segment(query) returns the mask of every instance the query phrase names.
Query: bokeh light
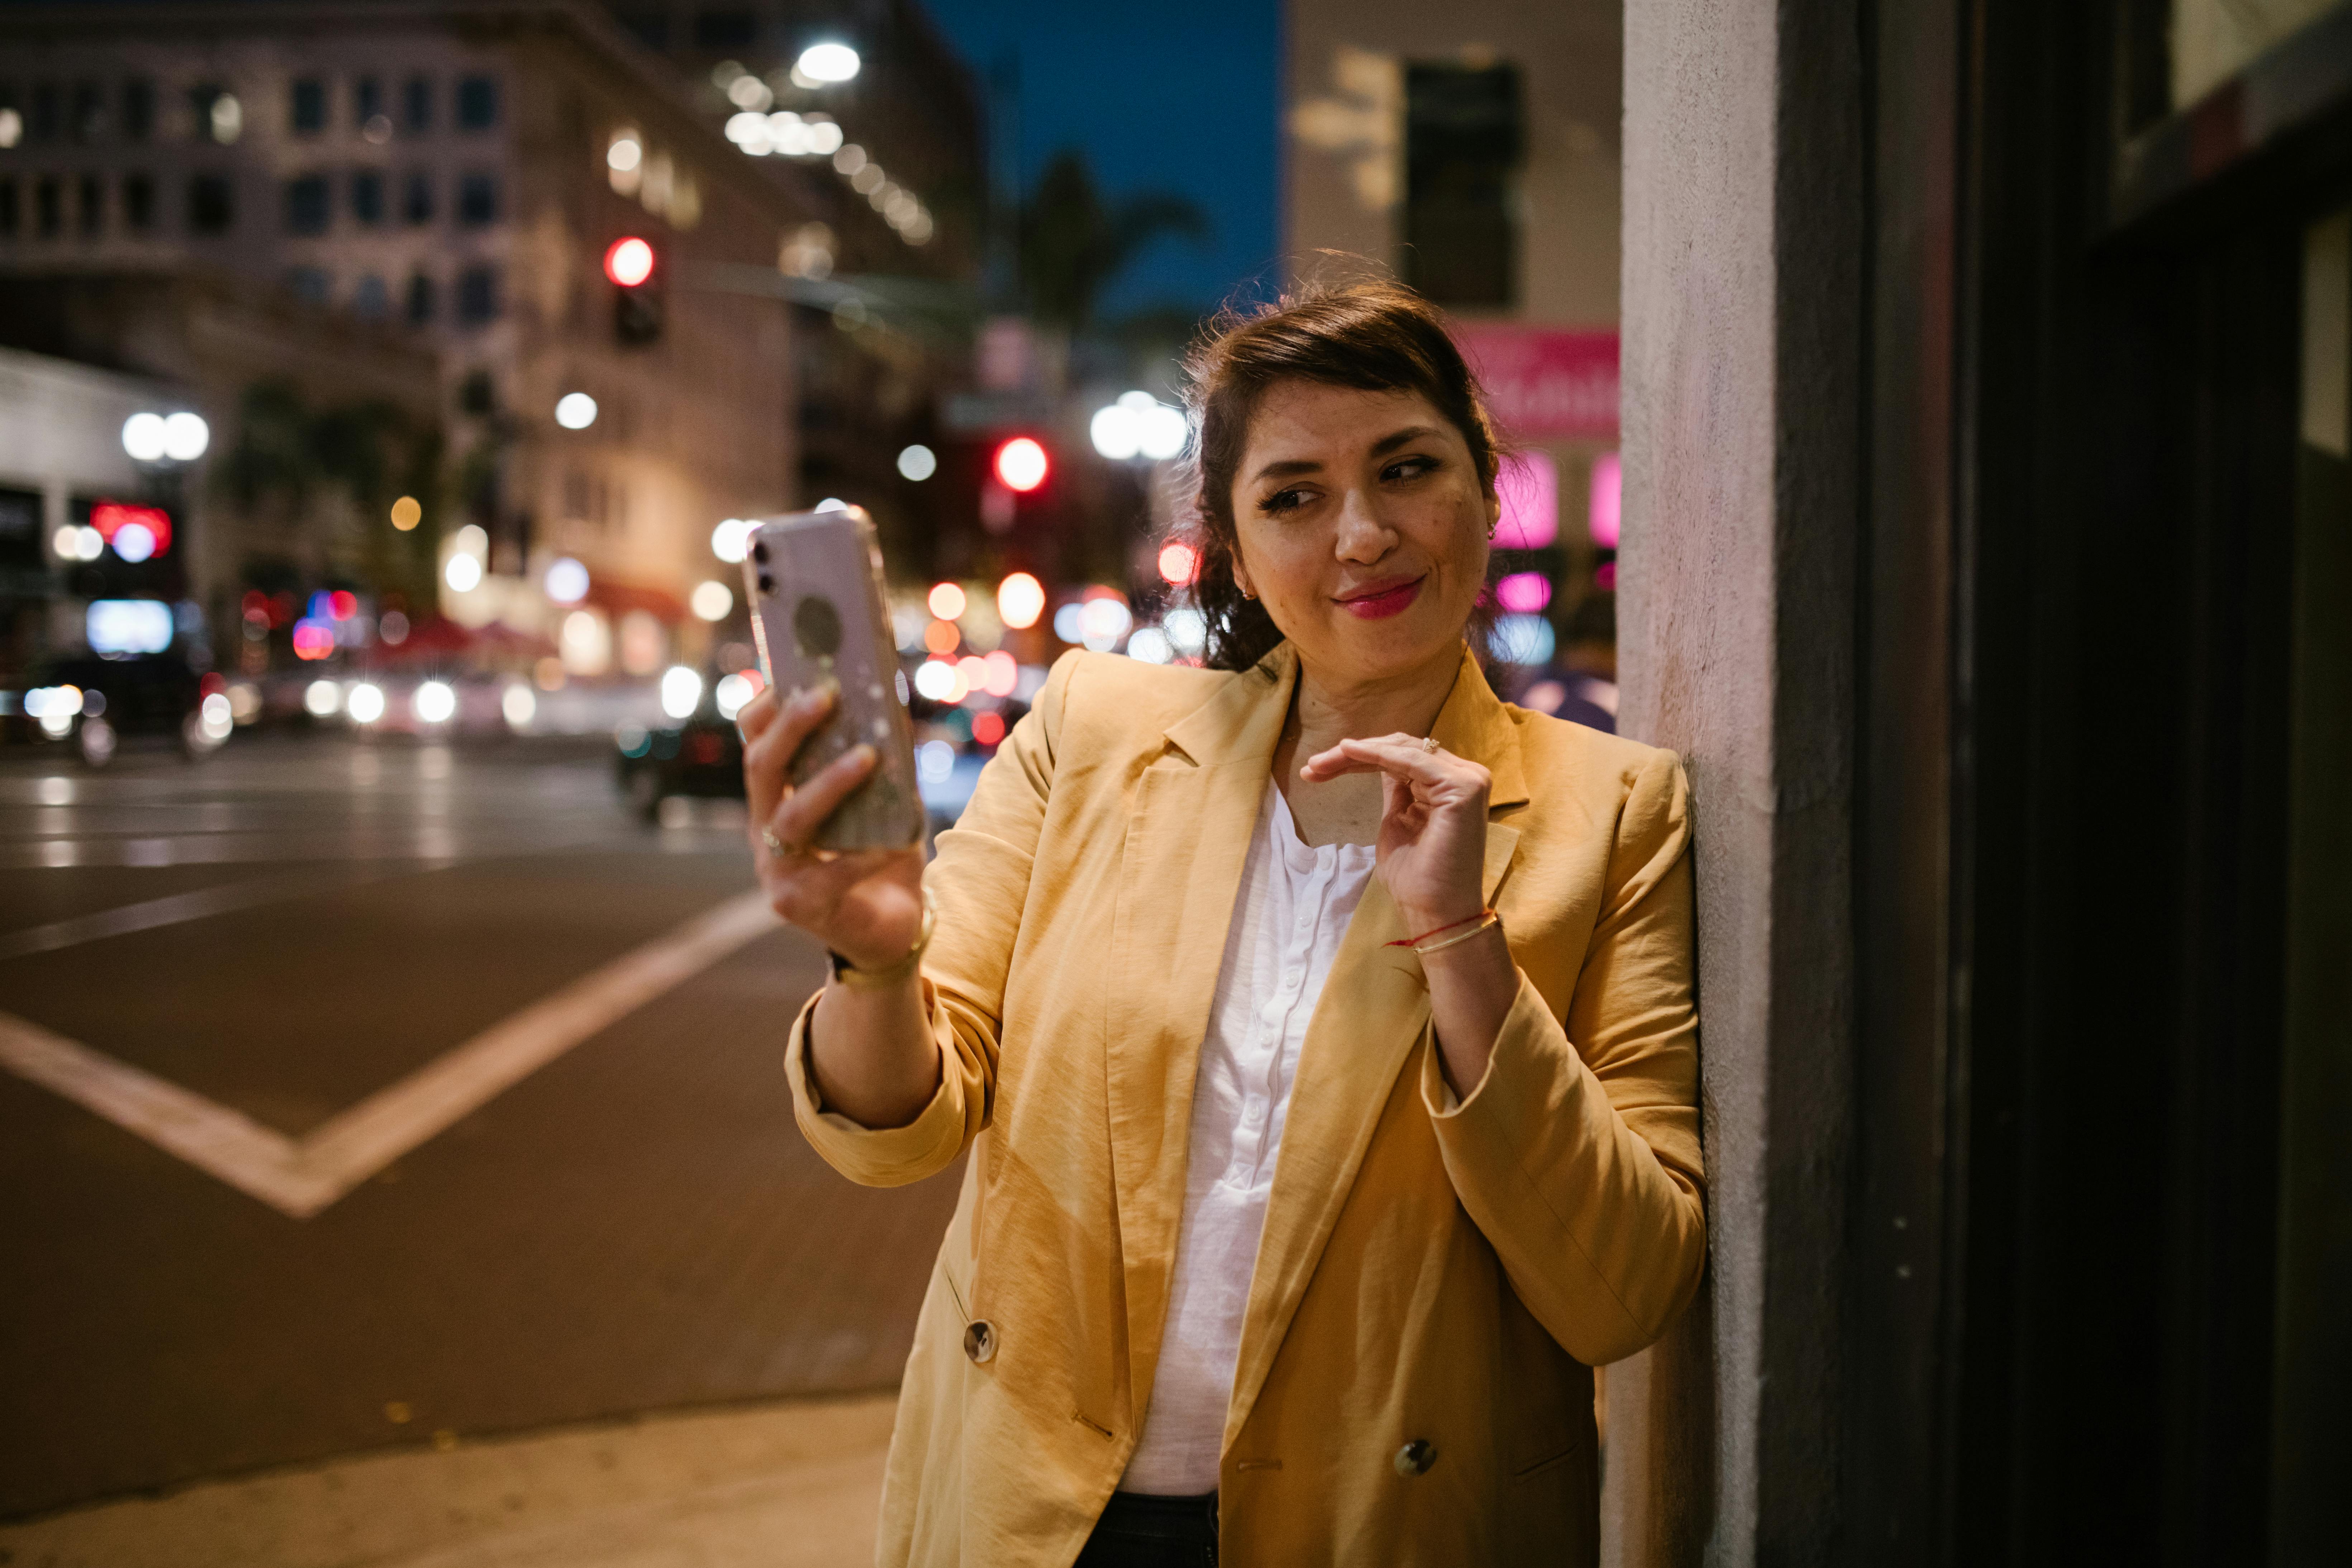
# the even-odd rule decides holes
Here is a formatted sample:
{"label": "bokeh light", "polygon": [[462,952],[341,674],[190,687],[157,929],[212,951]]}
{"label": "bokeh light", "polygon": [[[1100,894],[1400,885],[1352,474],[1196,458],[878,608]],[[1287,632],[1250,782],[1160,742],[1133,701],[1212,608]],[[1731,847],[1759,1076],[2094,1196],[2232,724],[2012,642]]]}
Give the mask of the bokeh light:
{"label": "bokeh light", "polygon": [[1044,610],[1046,601],[1045,591],[1037,578],[1026,572],[1014,572],[1002,580],[997,594],[997,606],[1000,618],[1005,626],[1015,629],[1025,629],[1034,625]]}
{"label": "bokeh light", "polygon": [[1163,580],[1172,585],[1186,585],[1192,581],[1198,566],[1198,555],[1192,546],[1180,541],[1164,545],[1159,553],[1157,563],[1159,571]]}
{"label": "bokeh light", "polygon": [[931,613],[940,619],[951,621],[963,615],[967,603],[966,592],[959,585],[950,582],[940,582],[929,590],[927,602]]}

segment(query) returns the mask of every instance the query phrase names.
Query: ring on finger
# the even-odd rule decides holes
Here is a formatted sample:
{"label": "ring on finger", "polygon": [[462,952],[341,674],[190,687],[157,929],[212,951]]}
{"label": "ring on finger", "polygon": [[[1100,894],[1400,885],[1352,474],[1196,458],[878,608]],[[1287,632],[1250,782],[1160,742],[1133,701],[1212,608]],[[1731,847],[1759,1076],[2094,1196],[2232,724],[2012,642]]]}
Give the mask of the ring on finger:
{"label": "ring on finger", "polygon": [[1421,747],[1425,753],[1434,754],[1441,749],[1439,743],[1433,736],[1425,736],[1420,742]]}

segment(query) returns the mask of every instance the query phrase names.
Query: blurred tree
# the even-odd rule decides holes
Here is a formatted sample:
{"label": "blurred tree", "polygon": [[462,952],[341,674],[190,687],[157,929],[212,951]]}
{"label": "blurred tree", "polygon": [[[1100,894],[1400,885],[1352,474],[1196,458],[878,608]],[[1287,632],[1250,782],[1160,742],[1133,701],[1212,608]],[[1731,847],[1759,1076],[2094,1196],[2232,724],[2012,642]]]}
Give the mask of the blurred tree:
{"label": "blurred tree", "polygon": [[1021,279],[1030,313],[1039,321],[1080,332],[1091,325],[1102,289],[1153,240],[1170,233],[1202,241],[1212,233],[1208,216],[1189,198],[1165,192],[1141,191],[1114,204],[1106,203],[1081,153],[1066,149],[1048,163],[1019,216],[1018,237]]}

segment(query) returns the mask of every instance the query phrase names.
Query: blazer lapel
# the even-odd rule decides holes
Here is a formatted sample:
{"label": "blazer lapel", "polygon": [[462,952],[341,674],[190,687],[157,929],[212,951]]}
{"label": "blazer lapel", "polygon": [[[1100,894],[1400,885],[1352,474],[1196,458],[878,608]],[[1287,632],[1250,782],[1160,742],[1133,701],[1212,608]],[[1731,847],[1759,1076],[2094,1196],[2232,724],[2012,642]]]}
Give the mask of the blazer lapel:
{"label": "blazer lapel", "polygon": [[[1360,903],[1328,973],[1301,1049],[1250,1292],[1224,1439],[1228,1445],[1245,1423],[1349,1194],[1394,1081],[1428,1026],[1429,999],[1419,960],[1409,950],[1384,945],[1405,935],[1397,908],[1376,874]],[[1491,907],[1515,855],[1517,829],[1492,818],[1527,801],[1516,726],[1465,649],[1461,672],[1432,732],[1444,749],[1484,763],[1493,776],[1482,878],[1483,900]]]}
{"label": "blazer lapel", "polygon": [[1184,1195],[1193,1085],[1234,903],[1296,676],[1297,659],[1286,645],[1165,732],[1167,751],[1141,773],[1128,826],[1109,948],[1107,1072],[1111,1152],[1128,1326],[1130,1390],[1148,1391],[1160,1346]]}

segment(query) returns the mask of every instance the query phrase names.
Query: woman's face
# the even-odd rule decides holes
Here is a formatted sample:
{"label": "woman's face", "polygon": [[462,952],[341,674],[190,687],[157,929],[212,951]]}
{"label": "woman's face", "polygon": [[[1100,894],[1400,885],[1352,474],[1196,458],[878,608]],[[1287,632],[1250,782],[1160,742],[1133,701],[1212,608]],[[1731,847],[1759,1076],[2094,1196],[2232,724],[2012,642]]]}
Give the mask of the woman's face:
{"label": "woman's face", "polygon": [[1289,380],[1266,390],[1250,425],[1232,500],[1238,537],[1236,577],[1244,591],[1255,595],[1308,668],[1323,679],[1346,685],[1401,676],[1453,655],[1484,583],[1497,502],[1485,495],[1465,437],[1419,393],[1358,389]]}

